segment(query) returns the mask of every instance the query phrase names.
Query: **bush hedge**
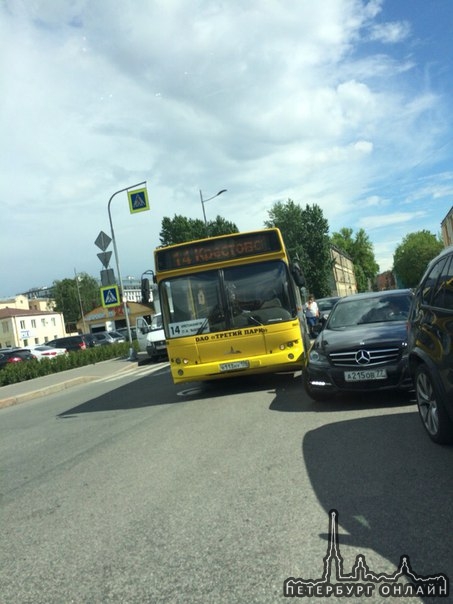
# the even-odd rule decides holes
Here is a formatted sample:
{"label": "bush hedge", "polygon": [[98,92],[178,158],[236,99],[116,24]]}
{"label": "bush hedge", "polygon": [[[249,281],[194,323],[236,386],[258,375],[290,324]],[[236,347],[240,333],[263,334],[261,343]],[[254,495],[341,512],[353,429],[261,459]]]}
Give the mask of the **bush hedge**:
{"label": "bush hedge", "polygon": [[[114,358],[128,358],[131,345],[127,342],[109,345],[99,346],[78,352],[71,352],[66,355],[62,355],[52,359],[45,359],[33,361],[23,361],[9,364],[0,371],[0,386],[8,385],[75,368]],[[133,342],[134,349],[138,350],[137,343]]]}

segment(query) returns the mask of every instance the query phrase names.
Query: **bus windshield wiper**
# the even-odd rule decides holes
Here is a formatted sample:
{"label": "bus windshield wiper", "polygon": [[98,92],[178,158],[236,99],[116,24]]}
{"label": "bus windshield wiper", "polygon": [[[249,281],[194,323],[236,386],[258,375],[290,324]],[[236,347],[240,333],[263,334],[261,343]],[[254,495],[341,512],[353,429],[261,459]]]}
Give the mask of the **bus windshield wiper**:
{"label": "bus windshield wiper", "polygon": [[208,324],[209,320],[208,316],[203,322],[198,330],[197,329],[196,335],[201,335]]}
{"label": "bus windshield wiper", "polygon": [[265,324],[263,323],[255,317],[253,315],[249,315],[248,318],[249,321],[255,324],[261,326]]}

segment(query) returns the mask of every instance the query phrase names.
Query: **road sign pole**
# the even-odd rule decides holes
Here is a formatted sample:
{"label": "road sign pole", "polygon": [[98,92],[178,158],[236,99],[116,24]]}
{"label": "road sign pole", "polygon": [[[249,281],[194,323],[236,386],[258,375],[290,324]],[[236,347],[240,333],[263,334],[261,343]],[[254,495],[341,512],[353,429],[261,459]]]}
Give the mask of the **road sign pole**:
{"label": "road sign pole", "polygon": [[116,242],[111,214],[110,206],[113,199],[117,194],[127,191],[132,188],[146,184],[146,181],[145,181],[117,191],[110,197],[108,204],[108,212],[111,234],[116,265],[118,278],[120,295],[122,299],[128,334],[128,340],[131,346],[129,356],[131,360],[134,358],[134,351],[132,347],[132,338],[130,322],[127,310],[127,303],[124,294],[120,268],[118,252]]}

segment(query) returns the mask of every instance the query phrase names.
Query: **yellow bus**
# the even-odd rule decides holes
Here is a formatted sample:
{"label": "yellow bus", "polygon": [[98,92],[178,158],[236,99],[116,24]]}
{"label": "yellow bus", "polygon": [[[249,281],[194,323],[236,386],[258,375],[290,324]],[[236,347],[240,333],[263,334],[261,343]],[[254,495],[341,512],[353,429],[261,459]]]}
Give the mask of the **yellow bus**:
{"label": "yellow bus", "polygon": [[303,284],[303,276],[297,263],[290,263],[279,229],[272,229],[230,234],[155,249],[155,277],[158,287],[167,347],[172,376],[175,383],[210,380],[248,374],[299,370],[305,366],[310,343],[301,301],[300,288]]}

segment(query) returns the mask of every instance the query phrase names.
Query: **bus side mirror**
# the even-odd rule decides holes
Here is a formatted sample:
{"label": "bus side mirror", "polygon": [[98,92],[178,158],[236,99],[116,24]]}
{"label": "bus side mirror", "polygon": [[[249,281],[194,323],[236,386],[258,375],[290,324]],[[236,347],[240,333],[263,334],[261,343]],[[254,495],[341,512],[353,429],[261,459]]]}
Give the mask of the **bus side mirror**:
{"label": "bus side mirror", "polygon": [[147,304],[149,303],[150,295],[150,286],[149,279],[147,278],[142,278],[141,283],[141,290],[142,304]]}
{"label": "bus side mirror", "polygon": [[295,282],[297,286],[301,287],[305,286],[305,279],[304,275],[300,266],[297,262],[292,262],[291,267],[291,272]]}

